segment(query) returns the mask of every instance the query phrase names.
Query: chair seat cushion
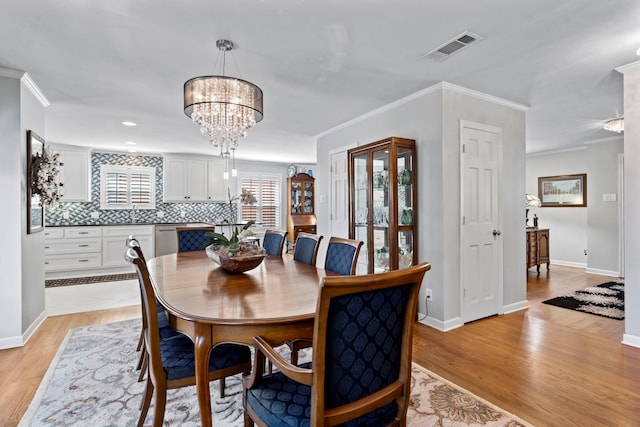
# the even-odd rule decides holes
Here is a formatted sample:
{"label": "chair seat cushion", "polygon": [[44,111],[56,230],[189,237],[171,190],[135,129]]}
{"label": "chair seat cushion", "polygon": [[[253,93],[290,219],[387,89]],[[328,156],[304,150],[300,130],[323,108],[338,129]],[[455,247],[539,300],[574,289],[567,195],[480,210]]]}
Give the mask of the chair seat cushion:
{"label": "chair seat cushion", "polygon": [[[171,380],[191,377],[195,375],[195,361],[194,344],[189,338],[182,334],[178,334],[169,338],[162,339],[160,344],[162,363],[167,375],[167,379]],[[232,344],[222,344],[217,346],[211,351],[209,369],[211,371],[227,368],[244,363],[249,363],[251,356],[249,348],[245,346]]]}
{"label": "chair seat cushion", "polygon": [[[265,375],[255,387],[246,390],[246,405],[251,408],[265,425],[275,426],[308,427],[310,423],[311,409],[311,387],[294,381],[279,372],[269,375]],[[397,405],[394,401],[372,412],[342,425],[350,427],[364,427],[387,426],[397,415]],[[311,364],[301,364],[301,367],[310,368]]]}

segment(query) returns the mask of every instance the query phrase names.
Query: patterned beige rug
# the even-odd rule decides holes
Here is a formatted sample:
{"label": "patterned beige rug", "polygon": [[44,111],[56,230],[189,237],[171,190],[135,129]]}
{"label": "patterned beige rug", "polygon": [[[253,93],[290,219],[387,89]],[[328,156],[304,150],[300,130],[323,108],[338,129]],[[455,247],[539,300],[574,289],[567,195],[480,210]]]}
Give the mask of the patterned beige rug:
{"label": "patterned beige rug", "polygon": [[[73,426],[77,427],[96,426],[134,426],[137,421],[144,384],[137,382],[138,372],[134,369],[138,356],[135,349],[138,340],[140,324],[139,319],[81,328],[71,330],[60,348],[19,426]],[[527,423],[419,366],[414,363],[412,371],[411,405],[408,412],[407,425],[412,426],[530,426]],[[212,383],[211,390],[214,426],[243,426],[241,379],[237,376],[227,379],[226,398],[219,398],[218,382]],[[199,411],[194,387],[169,391],[164,426],[199,426]],[[148,416],[145,425],[150,425],[152,419]]]}

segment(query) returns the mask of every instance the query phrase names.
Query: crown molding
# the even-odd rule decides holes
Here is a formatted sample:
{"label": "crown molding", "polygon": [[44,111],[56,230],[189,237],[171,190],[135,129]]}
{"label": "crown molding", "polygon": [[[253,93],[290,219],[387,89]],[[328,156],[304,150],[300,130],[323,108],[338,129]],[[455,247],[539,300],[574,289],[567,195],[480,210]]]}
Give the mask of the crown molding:
{"label": "crown molding", "polygon": [[528,106],[510,101],[490,95],[475,91],[456,85],[445,82],[440,82],[395,101],[356,117],[348,121],[326,130],[313,136],[317,139],[382,113],[411,102],[423,97],[445,89],[455,92],[470,96],[490,102],[523,111],[527,111],[529,108]]}
{"label": "crown molding", "polygon": [[618,73],[624,74],[625,72],[632,71],[636,69],[640,68],[640,61],[638,61],[631,63],[627,64],[614,68],[614,70],[620,72]]}
{"label": "crown molding", "polygon": [[48,107],[50,104],[49,100],[46,97],[37,85],[29,75],[29,74],[25,72],[21,79],[21,80],[32,93],[36,97],[43,107]]}
{"label": "crown molding", "polygon": [[25,84],[25,85],[41,104],[43,107],[47,107],[51,104],[49,101],[28,73],[23,71],[5,68],[0,68],[0,77],[5,77],[18,79]]}
{"label": "crown molding", "polygon": [[0,67],[0,77],[5,77],[19,79],[26,73],[23,71],[13,69],[3,68]]}
{"label": "crown molding", "polygon": [[544,151],[527,154],[526,153],[526,158],[541,156],[556,154],[567,152],[586,150],[588,148],[585,146],[579,146],[581,147],[576,147],[554,150]]}

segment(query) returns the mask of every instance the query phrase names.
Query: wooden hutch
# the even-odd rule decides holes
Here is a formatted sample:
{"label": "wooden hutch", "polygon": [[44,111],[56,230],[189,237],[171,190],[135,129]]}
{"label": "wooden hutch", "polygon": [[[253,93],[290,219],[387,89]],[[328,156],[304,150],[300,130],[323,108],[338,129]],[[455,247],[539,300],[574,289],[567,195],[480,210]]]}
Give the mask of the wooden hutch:
{"label": "wooden hutch", "polygon": [[317,230],[317,220],[315,214],[315,197],[314,178],[306,173],[299,173],[287,179],[288,187],[288,201],[287,205],[288,209],[287,220],[288,242],[294,245],[299,232],[305,232],[315,234]]}

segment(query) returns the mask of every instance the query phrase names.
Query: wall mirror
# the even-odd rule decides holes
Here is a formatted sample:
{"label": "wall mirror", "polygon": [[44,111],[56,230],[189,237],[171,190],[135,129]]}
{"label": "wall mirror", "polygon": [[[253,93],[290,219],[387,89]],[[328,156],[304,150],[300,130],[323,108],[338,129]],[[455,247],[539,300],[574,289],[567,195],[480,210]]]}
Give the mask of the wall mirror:
{"label": "wall mirror", "polygon": [[33,194],[32,189],[36,171],[35,172],[33,166],[38,157],[43,155],[44,147],[44,140],[31,130],[27,130],[27,186],[27,234],[30,234],[42,231],[44,226],[44,210],[41,205],[40,196],[37,194]]}

